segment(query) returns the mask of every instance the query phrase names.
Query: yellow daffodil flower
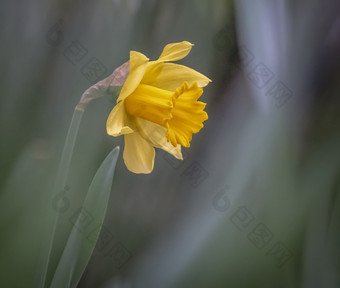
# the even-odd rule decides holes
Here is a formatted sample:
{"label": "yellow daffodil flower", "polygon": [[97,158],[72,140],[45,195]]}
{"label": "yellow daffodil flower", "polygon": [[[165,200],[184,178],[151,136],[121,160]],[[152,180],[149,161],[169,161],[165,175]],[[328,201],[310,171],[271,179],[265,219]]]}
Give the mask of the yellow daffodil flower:
{"label": "yellow daffodil flower", "polygon": [[108,117],[106,126],[108,134],[114,136],[124,135],[125,144],[123,158],[127,167],[131,172],[148,174],[154,169],[155,147],[162,149],[171,154],[178,159],[182,159],[181,146],[190,147],[190,143],[193,133],[199,132],[203,126],[203,122],[209,118],[204,109],[206,104],[198,101],[203,92],[202,88],[212,81],[200,73],[185,66],[167,62],[180,60],[188,55],[193,45],[186,41],[166,45],[157,61],[150,61],[144,54],[134,51],[130,52],[130,69],[115,106]]}

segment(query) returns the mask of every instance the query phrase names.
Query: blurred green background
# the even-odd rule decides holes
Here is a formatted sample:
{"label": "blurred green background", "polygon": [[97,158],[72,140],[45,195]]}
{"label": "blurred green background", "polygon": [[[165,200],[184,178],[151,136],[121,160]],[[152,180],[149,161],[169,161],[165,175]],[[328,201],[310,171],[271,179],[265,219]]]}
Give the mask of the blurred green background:
{"label": "blurred green background", "polygon": [[[108,153],[117,145],[121,146],[102,234],[78,287],[122,287],[126,288],[209,287],[304,287],[340,287],[340,130],[340,81],[340,5],[338,1],[204,0],[162,0],[46,1],[32,0],[27,3],[19,1],[4,1],[0,3],[1,78],[0,118],[1,128],[0,155],[0,287],[35,287],[48,216],[57,212],[50,196],[72,113],[83,92],[94,83],[108,76],[117,67],[128,60],[130,49],[141,52],[151,59],[157,59],[166,43],[189,41],[195,44],[189,56],[179,62],[208,76],[213,81],[204,90],[202,101],[206,102],[209,118],[201,132],[193,137],[191,148],[185,150],[182,163],[159,149],[156,153],[155,170],[149,175],[137,175],[129,172],[122,161],[123,137],[114,138],[106,135],[105,122],[116,102],[113,94],[90,103],[83,117],[72,160],[66,188],[69,204],[60,214],[54,251],[51,260],[56,265],[72,227],[72,219],[81,206],[94,174]],[[98,64],[96,71],[90,69],[92,61]]]}

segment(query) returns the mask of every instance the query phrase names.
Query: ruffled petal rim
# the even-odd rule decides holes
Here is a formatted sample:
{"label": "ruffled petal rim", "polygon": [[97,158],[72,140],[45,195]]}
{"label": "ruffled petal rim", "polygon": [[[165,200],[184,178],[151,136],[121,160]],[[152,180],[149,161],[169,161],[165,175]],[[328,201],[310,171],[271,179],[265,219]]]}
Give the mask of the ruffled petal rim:
{"label": "ruffled petal rim", "polygon": [[190,147],[190,142],[192,138],[192,134],[198,133],[204,126],[203,122],[208,119],[208,116],[204,109],[206,105],[205,103],[198,101],[199,97],[203,94],[203,89],[198,87],[197,83],[194,82],[190,87],[188,83],[184,82],[182,86],[177,89],[173,97],[174,101],[174,107],[171,112],[173,117],[168,121],[167,126],[167,137],[168,141],[172,143],[173,146],[177,146],[179,144],[185,147]]}

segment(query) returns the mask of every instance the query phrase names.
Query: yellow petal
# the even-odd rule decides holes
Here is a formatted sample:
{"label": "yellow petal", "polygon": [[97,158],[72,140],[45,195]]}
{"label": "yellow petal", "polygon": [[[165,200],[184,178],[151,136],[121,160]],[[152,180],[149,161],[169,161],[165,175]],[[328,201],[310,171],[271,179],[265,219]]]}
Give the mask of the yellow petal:
{"label": "yellow petal", "polygon": [[148,60],[149,60],[146,56],[141,53],[135,51],[131,51],[130,54],[130,63],[129,74],[123,86],[119,96],[117,100],[117,103],[123,100],[128,96],[136,89],[140,82],[143,77],[147,67]]}
{"label": "yellow petal", "polygon": [[195,82],[190,87],[185,81],[182,87],[178,88],[175,93],[174,98],[174,107],[172,110],[173,119],[172,117],[168,122],[167,139],[175,146],[179,144],[185,147],[190,147],[190,142],[192,138],[192,134],[199,132],[203,127],[203,122],[208,119],[208,115],[204,110],[206,104],[197,100],[201,95],[203,91]]}
{"label": "yellow petal", "polygon": [[177,144],[177,147],[175,147],[169,142],[168,141],[166,136],[167,134],[167,129],[161,126],[146,120],[140,118],[136,118],[136,127],[144,139],[145,139],[154,147],[162,149],[172,155],[176,158],[182,160],[183,160],[182,154],[181,151],[181,146]]}
{"label": "yellow petal", "polygon": [[192,69],[185,66],[171,63],[164,63],[150,62],[148,65],[141,83],[153,86],[167,90],[174,91],[179,87],[186,81],[190,85],[195,81],[199,87],[205,87],[211,80],[202,74]]}
{"label": "yellow petal", "polygon": [[118,136],[124,134],[128,134],[133,132],[133,130],[128,123],[127,114],[126,114],[123,102],[120,102],[114,107],[110,113],[106,123],[106,126],[107,134],[114,136]]}
{"label": "yellow petal", "polygon": [[183,42],[174,43],[166,45],[161,55],[158,60],[159,61],[176,61],[182,59],[188,55],[192,47],[194,45],[187,41],[181,41]]}
{"label": "yellow petal", "polygon": [[125,135],[124,137],[125,141],[125,145],[123,154],[123,158],[126,165],[129,170],[134,173],[140,173],[147,174],[152,172],[154,166],[155,150],[139,133],[135,132],[135,133]]}

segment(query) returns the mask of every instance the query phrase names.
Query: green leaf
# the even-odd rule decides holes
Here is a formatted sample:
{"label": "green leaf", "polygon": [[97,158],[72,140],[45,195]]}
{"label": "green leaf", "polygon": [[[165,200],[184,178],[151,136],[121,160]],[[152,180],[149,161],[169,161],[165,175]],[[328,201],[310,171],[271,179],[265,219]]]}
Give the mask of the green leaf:
{"label": "green leaf", "polygon": [[93,251],[99,236],[99,232],[91,235],[91,241],[87,238],[90,233],[93,232],[94,225],[82,225],[83,217],[90,216],[96,227],[101,228],[104,220],[112,186],[113,177],[116,164],[119,153],[119,147],[115,147],[102,163],[95,176],[90,186],[81,211],[72,229],[59,262],[50,287],[54,288],[67,287],[76,287],[84,271]]}
{"label": "green leaf", "polygon": [[[54,187],[51,192],[52,192],[51,197],[55,198],[58,191],[62,191],[66,184],[68,174],[75,144],[84,111],[83,109],[76,108],[74,111],[67,135],[64,146],[58,170]],[[38,267],[37,271],[41,271],[39,274],[39,284],[36,285],[39,287],[46,287],[46,280],[50,266],[51,259],[50,259],[53,248],[54,247],[55,235],[59,218],[59,214],[52,213],[54,214],[48,214],[47,219],[48,224],[47,226],[47,230],[45,233],[45,238],[42,245],[41,251],[42,251],[40,263],[38,264],[39,268]]]}

